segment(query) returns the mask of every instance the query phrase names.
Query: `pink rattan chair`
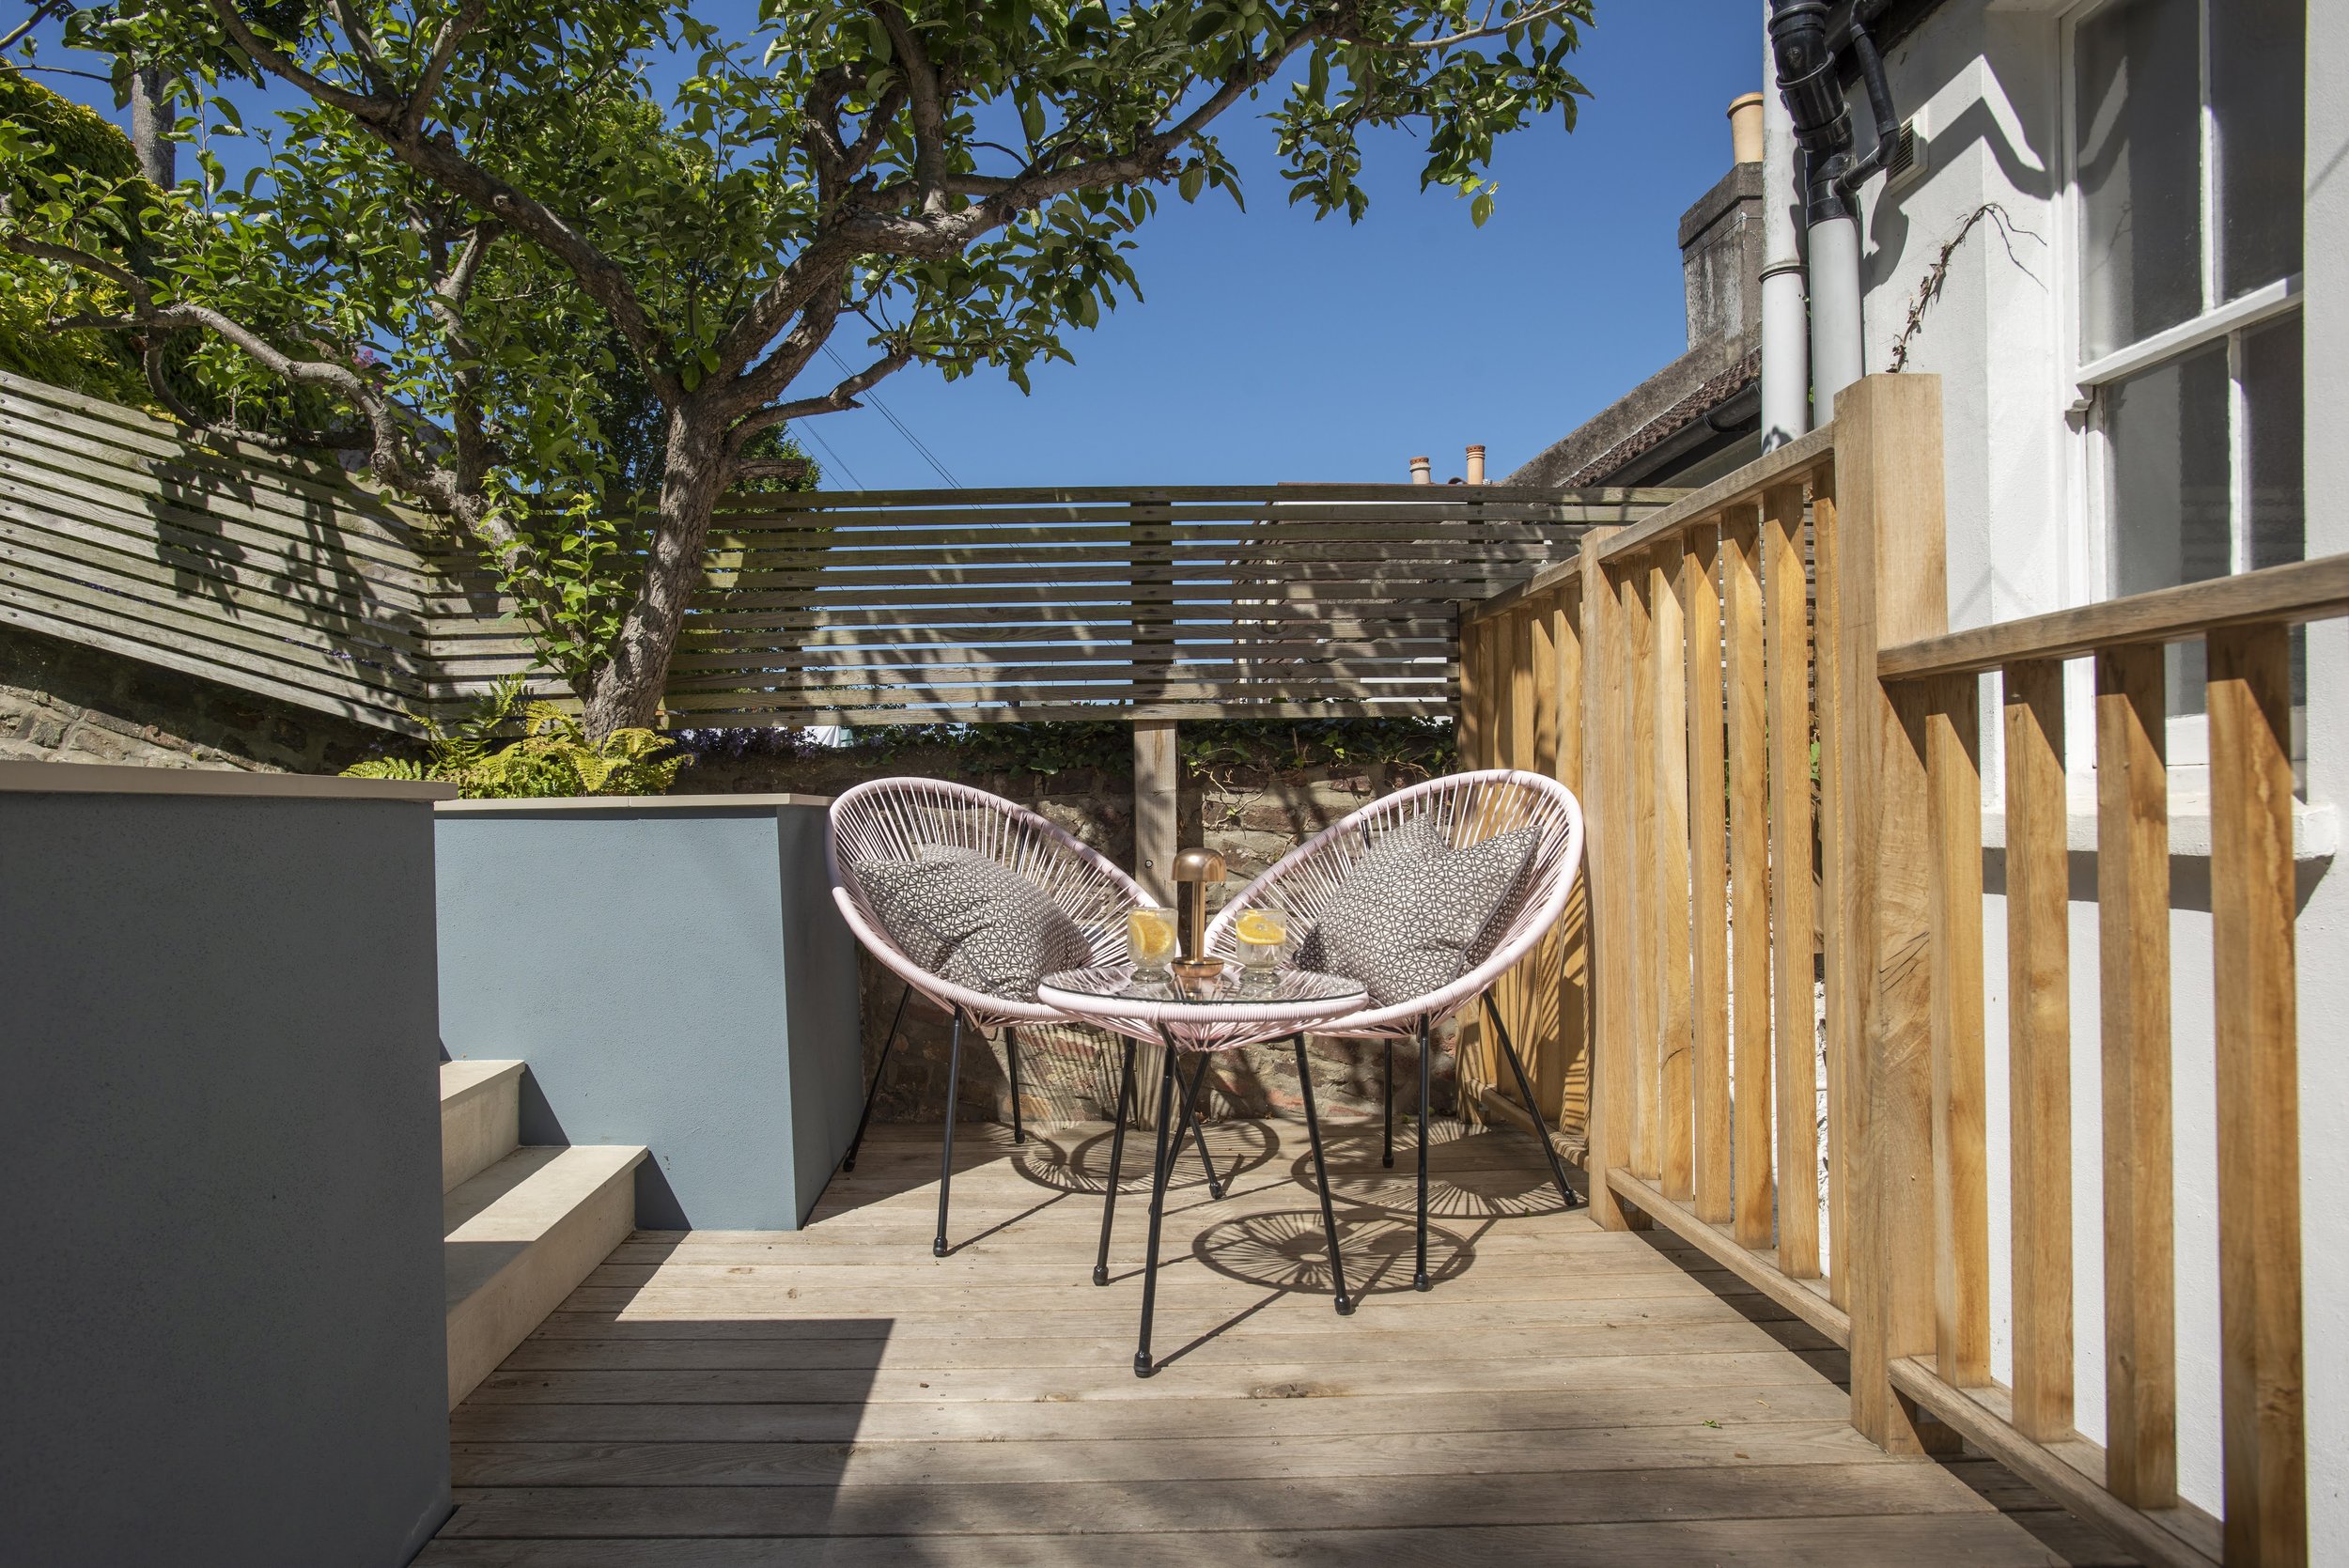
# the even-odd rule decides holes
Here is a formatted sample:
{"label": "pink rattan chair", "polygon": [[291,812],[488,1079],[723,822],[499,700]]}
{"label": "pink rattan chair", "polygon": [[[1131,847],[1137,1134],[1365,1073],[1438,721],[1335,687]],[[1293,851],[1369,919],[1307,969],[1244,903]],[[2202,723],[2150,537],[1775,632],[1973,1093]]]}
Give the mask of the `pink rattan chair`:
{"label": "pink rattan chair", "polygon": [[[1531,952],[1560,918],[1581,862],[1583,816],[1573,794],[1548,777],[1519,770],[1486,770],[1444,776],[1398,792],[1351,815],[1289,853],[1228,903],[1208,929],[1207,950],[1226,957],[1235,954],[1234,925],[1251,907],[1268,906],[1287,912],[1299,938],[1317,918],[1352,865],[1380,836],[1417,820],[1431,820],[1455,846],[1474,843],[1532,824],[1540,829],[1535,851],[1515,895],[1496,918],[1499,933],[1485,955],[1456,981],[1438,991],[1314,1024],[1313,1033],[1383,1042],[1385,1102],[1384,1163],[1392,1166],[1392,1045],[1398,1039],[1416,1039],[1419,1049],[1420,1088],[1415,1289],[1427,1290],[1427,1112],[1431,1033],[1441,1022],[1482,999],[1527,1108],[1536,1104],[1525,1068],[1487,993],[1491,985]],[[1537,1132],[1563,1203],[1570,1208],[1579,1203],[1549,1138]]]}
{"label": "pink rattan chair", "polygon": [[[903,778],[869,781],[836,798],[829,812],[828,860],[834,899],[849,929],[875,956],[907,983],[842,1168],[851,1171],[909,1000],[917,992],[954,1017],[935,1255],[944,1256],[963,1029],[1003,1030],[1010,1070],[1015,1142],[1023,1142],[1017,1026],[1071,1022],[1069,1014],[1036,1001],[976,991],[923,970],[889,935],[867,900],[857,868],[878,862],[915,860],[925,848],[971,850],[1014,869],[1043,889],[1086,937],[1092,966],[1127,962],[1127,911],[1153,901],[1132,878],[1101,855],[1032,812],[984,791],[942,781]],[[1197,1119],[1187,1116],[1213,1196],[1221,1194]]]}

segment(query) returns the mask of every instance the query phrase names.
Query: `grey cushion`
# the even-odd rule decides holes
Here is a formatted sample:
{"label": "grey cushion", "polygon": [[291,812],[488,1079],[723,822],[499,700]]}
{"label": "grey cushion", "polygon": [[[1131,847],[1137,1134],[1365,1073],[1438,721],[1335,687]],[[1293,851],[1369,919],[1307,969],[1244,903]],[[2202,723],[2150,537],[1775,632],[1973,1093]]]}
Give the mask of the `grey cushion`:
{"label": "grey cushion", "polygon": [[1383,833],[1350,867],[1298,948],[1298,965],[1361,981],[1377,1007],[1396,1006],[1447,987],[1491,953],[1538,846],[1540,830],[1529,825],[1464,847],[1453,848],[1434,823],[1421,818]]}
{"label": "grey cushion", "polygon": [[1046,974],[1089,964],[1091,950],[1081,931],[1039,886],[1012,869],[972,850],[926,849],[916,862],[873,862],[856,871],[875,916],[899,948],[922,970],[969,989],[1009,1000],[1034,1001],[1038,981]]}

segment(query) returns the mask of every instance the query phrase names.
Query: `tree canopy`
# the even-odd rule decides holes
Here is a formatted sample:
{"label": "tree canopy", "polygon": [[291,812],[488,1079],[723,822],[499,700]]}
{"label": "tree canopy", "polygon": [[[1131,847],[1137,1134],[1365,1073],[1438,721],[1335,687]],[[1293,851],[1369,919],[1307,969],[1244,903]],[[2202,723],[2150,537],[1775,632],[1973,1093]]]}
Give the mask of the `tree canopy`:
{"label": "tree canopy", "polygon": [[[1019,381],[1137,288],[1130,254],[1163,195],[1243,194],[1220,136],[1237,105],[1264,101],[1289,201],[1360,219],[1364,136],[1386,128],[1417,132],[1422,184],[1457,189],[1482,224],[1495,139],[1542,115],[1572,120],[1581,86],[1566,68],[1590,0],[762,0],[754,13],[643,0],[339,0],[263,9],[228,0],[149,0],[81,19],[82,41],[164,70],[196,171],[166,194],[109,167],[58,168],[39,127],[0,127],[0,247],[53,270],[73,321],[132,334],[148,359],[183,338],[281,389],[274,435],[353,450],[381,481],[449,516],[499,559],[552,659],[586,701],[591,733],[651,722],[721,492],[790,467],[774,444],[790,421],[857,406],[859,394],[914,362],[957,379],[991,366]],[[219,137],[244,132],[251,78],[286,90],[251,174],[232,179],[214,151]],[[595,524],[630,494],[644,505],[637,534]],[[858,363],[846,377],[824,373],[817,356],[838,334]],[[179,399],[180,417],[218,427],[236,419]]]}

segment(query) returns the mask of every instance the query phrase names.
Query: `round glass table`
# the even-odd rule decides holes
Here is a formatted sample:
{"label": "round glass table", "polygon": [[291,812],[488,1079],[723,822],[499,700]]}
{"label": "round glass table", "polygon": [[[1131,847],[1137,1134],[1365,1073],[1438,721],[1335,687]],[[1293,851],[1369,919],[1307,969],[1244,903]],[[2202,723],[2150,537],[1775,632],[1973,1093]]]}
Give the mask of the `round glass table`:
{"label": "round glass table", "polygon": [[1056,972],[1044,978],[1037,990],[1038,1001],[1123,1037],[1124,1052],[1095,1283],[1107,1285],[1109,1250],[1120,1178],[1126,1126],[1134,1094],[1134,1043],[1154,1039],[1165,1048],[1159,1092],[1157,1137],[1135,1373],[1146,1378],[1156,1370],[1150,1352],[1157,1266],[1179,1082],[1182,1122],[1191,1122],[1206,1072],[1204,1059],[1186,1079],[1176,1064],[1182,1056],[1226,1050],[1288,1035],[1295,1054],[1340,1314],[1350,1314],[1354,1306],[1346,1283],[1303,1038],[1311,1025],[1361,1009],[1369,1000],[1360,982],[1305,970],[1281,970],[1261,984],[1228,963],[1217,977],[1200,983],[1174,979],[1137,981],[1129,966],[1111,966]]}

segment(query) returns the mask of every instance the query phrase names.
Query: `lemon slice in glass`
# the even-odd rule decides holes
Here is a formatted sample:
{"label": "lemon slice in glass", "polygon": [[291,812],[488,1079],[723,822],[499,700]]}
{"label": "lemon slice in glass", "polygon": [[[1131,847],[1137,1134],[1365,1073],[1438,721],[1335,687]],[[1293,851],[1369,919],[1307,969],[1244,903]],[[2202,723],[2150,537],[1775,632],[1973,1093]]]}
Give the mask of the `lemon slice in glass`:
{"label": "lemon slice in glass", "polygon": [[1278,944],[1285,939],[1286,926],[1284,918],[1277,912],[1256,909],[1242,912],[1236,924],[1236,935],[1244,941],[1267,945]]}

